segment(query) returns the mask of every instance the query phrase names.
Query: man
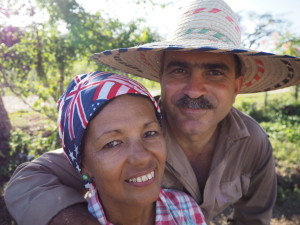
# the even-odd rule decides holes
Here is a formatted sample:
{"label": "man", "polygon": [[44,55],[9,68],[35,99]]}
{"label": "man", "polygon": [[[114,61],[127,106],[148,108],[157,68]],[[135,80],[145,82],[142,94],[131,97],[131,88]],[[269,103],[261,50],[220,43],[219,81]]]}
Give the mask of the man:
{"label": "man", "polygon": [[[168,152],[164,182],[165,187],[176,188],[187,192],[199,203],[208,222],[231,204],[235,210],[230,224],[269,224],[276,197],[276,175],[272,149],[266,134],[254,120],[232,107],[237,94],[264,91],[287,87],[300,83],[300,60],[296,58],[246,50],[240,47],[240,31],[236,17],[228,5],[221,0],[199,0],[191,2],[181,16],[179,24],[172,38],[165,42],[151,43],[137,47],[102,52],[93,56],[95,60],[125,72],[161,82],[161,103],[165,121],[165,136],[167,140]],[[8,185],[5,196],[8,209],[20,224],[82,224],[94,224],[86,212],[83,198],[80,177],[72,172],[62,154],[58,151],[48,153],[33,162],[21,165],[16,171]]]}

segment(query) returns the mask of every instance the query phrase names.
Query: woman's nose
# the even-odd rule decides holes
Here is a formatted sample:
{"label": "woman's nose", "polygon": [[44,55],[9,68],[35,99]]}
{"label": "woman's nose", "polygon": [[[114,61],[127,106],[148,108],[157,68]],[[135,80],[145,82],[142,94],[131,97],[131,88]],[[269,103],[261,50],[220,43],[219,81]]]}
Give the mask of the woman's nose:
{"label": "woman's nose", "polygon": [[132,164],[136,165],[141,164],[147,163],[151,159],[151,155],[144,143],[138,142],[138,143],[132,144],[131,147],[130,153],[128,157],[128,161]]}

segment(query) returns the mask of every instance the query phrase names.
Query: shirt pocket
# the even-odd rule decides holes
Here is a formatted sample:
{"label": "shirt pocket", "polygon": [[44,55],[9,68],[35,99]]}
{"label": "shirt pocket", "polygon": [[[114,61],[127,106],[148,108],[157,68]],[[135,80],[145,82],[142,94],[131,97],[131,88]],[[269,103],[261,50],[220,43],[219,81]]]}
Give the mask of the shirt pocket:
{"label": "shirt pocket", "polygon": [[222,210],[226,208],[230,205],[238,201],[241,197],[247,193],[250,183],[250,177],[246,175],[242,175],[235,178],[234,180],[225,182],[221,182],[219,191],[216,197],[216,201],[218,206],[220,210]]}

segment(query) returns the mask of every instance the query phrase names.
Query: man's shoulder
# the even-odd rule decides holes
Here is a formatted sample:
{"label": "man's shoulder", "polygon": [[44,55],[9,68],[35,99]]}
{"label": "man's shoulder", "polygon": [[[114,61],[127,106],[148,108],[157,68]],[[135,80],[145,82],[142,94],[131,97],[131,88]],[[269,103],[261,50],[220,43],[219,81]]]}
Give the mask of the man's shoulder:
{"label": "man's shoulder", "polygon": [[35,162],[44,161],[53,162],[53,161],[56,162],[57,160],[61,160],[63,161],[67,160],[67,159],[62,148],[54,150],[50,150],[50,151],[44,153],[38,158],[32,161]]}
{"label": "man's shoulder", "polygon": [[264,137],[269,135],[266,132],[256,120],[250,116],[243,112],[235,108],[232,108],[231,113],[234,117],[240,119],[243,123],[247,129],[251,137],[252,136],[255,134],[257,134],[257,136],[262,136]]}
{"label": "man's shoulder", "polygon": [[250,157],[255,158],[255,160],[259,160],[259,158],[268,158],[272,152],[272,148],[271,144],[269,140],[269,137],[265,130],[261,127],[257,121],[248,115],[236,109],[233,109],[232,112],[239,116],[240,119],[244,124],[247,130],[249,135],[247,137],[239,139],[236,143],[237,148],[241,154],[246,154],[247,156],[246,158],[250,161]]}
{"label": "man's shoulder", "polygon": [[45,170],[50,169],[48,170],[55,171],[60,171],[58,172],[65,171],[70,171],[73,169],[67,157],[62,149],[58,149],[54,150],[51,150],[42,154],[42,155],[28,163],[27,166],[29,168],[34,168],[34,167]]}

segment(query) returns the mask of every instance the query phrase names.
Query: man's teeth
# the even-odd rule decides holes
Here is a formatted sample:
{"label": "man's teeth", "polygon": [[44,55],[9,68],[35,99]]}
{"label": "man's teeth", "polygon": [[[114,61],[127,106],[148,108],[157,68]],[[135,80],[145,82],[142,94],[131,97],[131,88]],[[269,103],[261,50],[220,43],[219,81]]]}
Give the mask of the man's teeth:
{"label": "man's teeth", "polygon": [[134,182],[136,183],[145,182],[153,178],[154,178],[154,171],[151,172],[145,175],[138,177],[130,179],[129,178],[129,182]]}

